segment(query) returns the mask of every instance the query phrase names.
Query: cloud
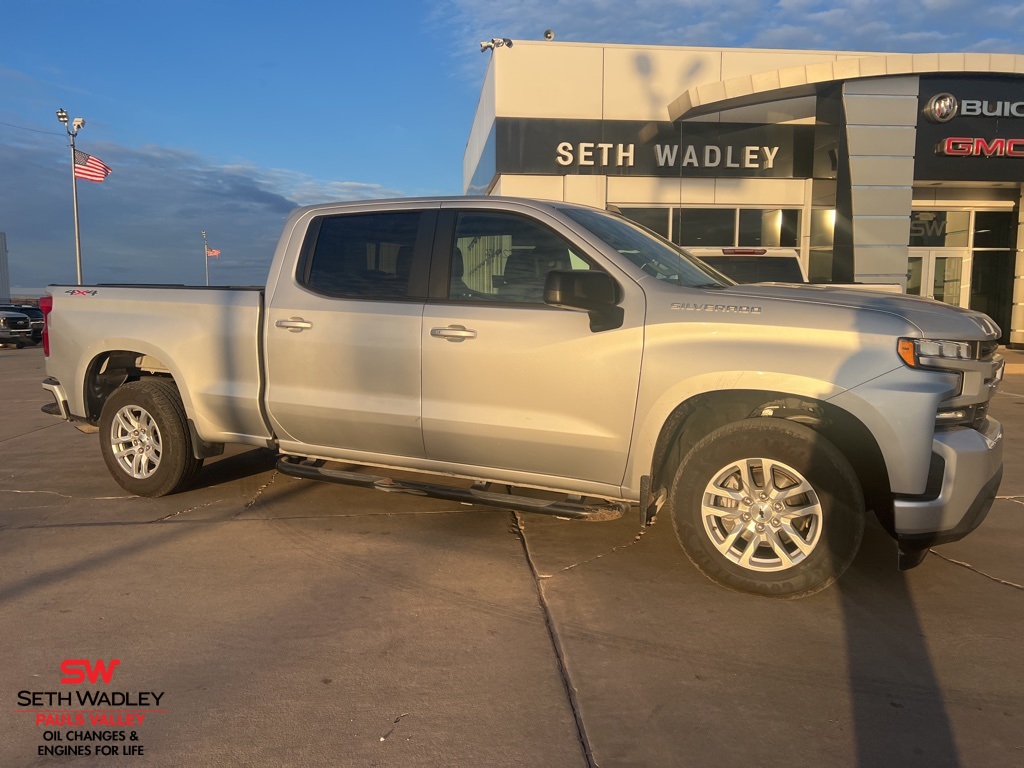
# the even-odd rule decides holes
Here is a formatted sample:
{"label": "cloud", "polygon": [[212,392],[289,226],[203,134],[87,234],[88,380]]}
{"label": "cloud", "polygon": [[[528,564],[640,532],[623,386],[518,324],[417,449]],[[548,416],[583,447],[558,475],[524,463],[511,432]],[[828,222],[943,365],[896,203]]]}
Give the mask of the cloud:
{"label": "cloud", "polygon": [[[1015,52],[1024,27],[1024,11],[1016,4],[964,15],[963,5],[947,0],[924,0],[924,4],[892,2],[888,0],[841,0],[832,3],[819,0],[781,0],[768,4],[751,0],[721,0],[715,4],[699,0],[638,0],[632,4],[606,0],[439,0],[432,17],[450,31],[453,39],[485,40],[496,36],[540,41],[544,28],[553,28],[559,41],[708,46],[777,46],[847,50],[916,52],[973,50],[978,40],[986,40],[992,52]],[[462,56],[471,57],[468,46]]]}
{"label": "cloud", "polygon": [[[205,265],[201,231],[206,229],[211,247],[221,250],[223,256],[210,262],[210,283],[245,285],[262,284],[287,213],[294,207],[317,202],[400,196],[402,192],[375,184],[319,179],[289,170],[260,168],[254,165],[217,165],[187,150],[153,146],[128,148],[112,144],[90,143],[87,149],[114,169],[104,183],[78,182],[84,280],[88,282],[162,282],[203,284]],[[75,283],[75,259],[69,153],[61,140],[31,137],[0,143],[0,230],[7,233],[12,293],[36,295],[49,283]]]}

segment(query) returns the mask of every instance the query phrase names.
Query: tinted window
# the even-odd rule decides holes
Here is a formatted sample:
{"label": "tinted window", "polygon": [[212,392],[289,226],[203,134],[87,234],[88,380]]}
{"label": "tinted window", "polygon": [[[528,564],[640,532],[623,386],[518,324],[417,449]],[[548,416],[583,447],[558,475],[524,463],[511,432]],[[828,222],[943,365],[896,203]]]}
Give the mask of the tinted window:
{"label": "tinted window", "polygon": [[708,264],[739,283],[776,282],[796,283],[803,282],[803,276],[796,259],[785,257],[718,256],[701,257]]}
{"label": "tinted window", "polygon": [[16,312],[24,314],[34,319],[43,319],[43,312],[37,308],[31,307],[26,307],[14,305],[0,305],[0,311]]}
{"label": "tinted window", "polygon": [[673,241],[681,245],[694,247],[727,246],[735,246],[735,209],[677,209],[673,234]]}
{"label": "tinted window", "polygon": [[361,298],[397,299],[410,297],[409,285],[414,251],[422,212],[395,212],[375,214],[357,214],[323,218],[311,226],[310,234],[315,240],[305,266],[303,283],[317,292],[333,296]]}
{"label": "tinted window", "polygon": [[739,246],[797,247],[799,235],[799,209],[774,209],[770,210],[752,209],[740,209],[738,241]]}
{"label": "tinted window", "polygon": [[458,217],[451,266],[449,297],[458,300],[527,303],[542,303],[547,273],[553,270],[587,270],[591,267],[566,241],[547,228],[532,220],[507,214],[463,212]]}
{"label": "tinted window", "polygon": [[977,211],[975,215],[974,248],[1013,248],[1016,243],[1016,213],[1008,211]]}
{"label": "tinted window", "polygon": [[646,228],[667,239],[669,235],[669,216],[670,210],[666,208],[620,208],[622,215]]}
{"label": "tinted window", "polygon": [[966,247],[968,243],[970,213],[966,211],[912,211],[911,217],[909,245],[916,247]]}

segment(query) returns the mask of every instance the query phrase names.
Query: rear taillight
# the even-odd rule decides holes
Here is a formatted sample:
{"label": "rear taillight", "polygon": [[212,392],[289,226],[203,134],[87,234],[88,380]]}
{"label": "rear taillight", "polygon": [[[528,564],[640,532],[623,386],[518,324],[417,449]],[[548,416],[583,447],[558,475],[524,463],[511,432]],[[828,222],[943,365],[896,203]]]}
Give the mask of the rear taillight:
{"label": "rear taillight", "polygon": [[49,317],[53,304],[53,300],[51,296],[45,296],[40,298],[39,303],[39,309],[44,313],[44,325],[42,337],[44,356],[48,357],[50,352],[49,347]]}

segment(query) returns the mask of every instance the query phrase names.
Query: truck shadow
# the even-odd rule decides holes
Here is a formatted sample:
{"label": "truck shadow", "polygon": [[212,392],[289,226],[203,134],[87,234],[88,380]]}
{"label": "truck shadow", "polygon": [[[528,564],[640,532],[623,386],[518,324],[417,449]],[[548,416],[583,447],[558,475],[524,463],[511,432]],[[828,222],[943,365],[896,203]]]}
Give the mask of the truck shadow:
{"label": "truck shadow", "polygon": [[277,461],[277,453],[269,449],[259,448],[232,453],[230,447],[225,455],[207,460],[191,488],[193,490],[218,486],[260,474],[274,469]]}
{"label": "truck shadow", "polygon": [[[832,587],[838,592],[842,613],[856,762],[862,768],[886,765],[960,767],[961,762],[945,697],[925,640],[925,633],[905,572],[898,570],[897,545],[884,531],[869,506],[863,544],[850,572]],[[835,373],[834,381],[855,381],[863,378],[858,372],[871,364],[878,351],[878,346],[853,350]],[[870,335],[872,329],[865,312],[857,313],[851,332]],[[824,537],[840,535],[835,526],[825,526]],[[886,311],[885,298],[876,294],[880,312]],[[841,542],[827,541],[833,552],[842,550]],[[869,308],[877,301],[866,294],[864,305]],[[893,349],[893,369],[901,365]],[[891,511],[882,510],[883,516],[891,516]]]}
{"label": "truck shadow", "polygon": [[845,637],[847,674],[852,714],[857,765],[864,767],[889,765],[914,766],[961,766],[959,755],[943,689],[933,665],[907,574],[898,570],[896,545],[874,520],[869,520],[861,550],[849,572],[833,587],[839,595]]}

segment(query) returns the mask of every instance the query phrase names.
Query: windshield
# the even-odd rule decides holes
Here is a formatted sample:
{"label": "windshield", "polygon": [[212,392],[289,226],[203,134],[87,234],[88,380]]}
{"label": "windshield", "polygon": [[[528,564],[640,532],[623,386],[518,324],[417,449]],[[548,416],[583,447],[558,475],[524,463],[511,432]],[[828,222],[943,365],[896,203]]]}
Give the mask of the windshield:
{"label": "windshield", "polygon": [[565,207],[560,209],[566,216],[584,226],[615,249],[624,257],[658,280],[688,287],[721,288],[734,283],[730,280],[711,268],[683,252],[653,232],[620,216],[597,210]]}

